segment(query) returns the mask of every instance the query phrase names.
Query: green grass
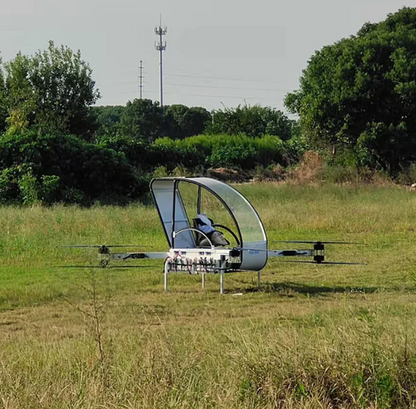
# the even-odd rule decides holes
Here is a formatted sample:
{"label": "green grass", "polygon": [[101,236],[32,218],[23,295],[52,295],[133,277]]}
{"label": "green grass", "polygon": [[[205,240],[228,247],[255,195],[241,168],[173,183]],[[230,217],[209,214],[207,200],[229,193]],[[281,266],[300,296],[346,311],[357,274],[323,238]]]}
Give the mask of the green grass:
{"label": "green grass", "polygon": [[[166,242],[155,208],[145,206],[80,208],[59,206],[48,208],[0,208],[0,402],[0,408],[139,408],[143,407],[216,408],[353,408],[358,407],[389,408],[415,407],[416,395],[416,193],[398,187],[346,186],[295,186],[272,184],[247,184],[236,187],[252,201],[265,224],[270,241],[296,239],[349,240],[367,244],[352,246],[328,246],[327,259],[365,262],[365,266],[322,266],[288,263],[272,258],[264,270],[262,291],[256,291],[256,273],[227,274],[225,296],[219,296],[219,276],[208,276],[206,292],[201,291],[200,277],[181,274],[170,276],[170,293],[163,293],[162,261],[143,261],[138,268],[126,267],[126,262],[115,264],[109,269],[96,269],[97,256],[94,250],[61,248],[70,244],[139,244],[152,246],[152,251],[166,250]],[[207,199],[206,204],[216,221],[222,217],[219,207]],[[95,318],[99,320],[103,355],[99,355]],[[283,243],[271,243],[270,248],[286,248]]]}

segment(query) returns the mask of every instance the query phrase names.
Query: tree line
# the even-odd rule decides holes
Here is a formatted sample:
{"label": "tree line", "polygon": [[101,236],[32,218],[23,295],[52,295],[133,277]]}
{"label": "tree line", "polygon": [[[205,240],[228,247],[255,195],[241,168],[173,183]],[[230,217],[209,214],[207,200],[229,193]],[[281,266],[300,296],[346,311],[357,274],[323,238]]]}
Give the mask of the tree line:
{"label": "tree line", "polygon": [[393,176],[413,166],[416,158],[416,118],[413,114],[416,106],[416,8],[403,8],[377,24],[365,23],[357,34],[324,47],[312,56],[301,76],[299,89],[285,96],[285,106],[300,119],[292,120],[275,108],[247,105],[209,111],[202,107],[189,107],[179,104],[163,107],[149,99],[136,99],[123,106],[95,106],[101,96],[92,77],[92,70],[79,53],[64,46],[56,47],[52,41],[46,49],[28,57],[20,53],[11,61],[4,63],[0,60],[0,203],[64,203],[126,202],[140,198],[153,174],[161,169],[167,174],[182,166],[195,174],[205,174],[210,167],[231,167],[247,171],[275,165],[294,166],[308,149],[318,151],[331,164],[384,171]]}
{"label": "tree line", "polygon": [[218,166],[252,168],[261,163],[266,164],[285,161],[285,156],[283,143],[290,139],[296,124],[279,111],[268,107],[248,106],[210,111],[200,107],[189,107],[179,104],[162,107],[156,101],[135,99],[124,106],[94,106],[100,96],[92,77],[92,69],[82,59],[79,51],[75,52],[64,46],[57,47],[50,41],[48,49],[27,57],[20,53],[11,61],[0,65],[0,203],[52,203],[56,202],[90,204],[99,201],[103,203],[126,202],[136,199],[148,191],[148,183],[156,169],[163,168],[166,173],[180,166],[202,175],[208,168]]}
{"label": "tree line", "polygon": [[301,77],[299,90],[287,95],[285,102],[290,111],[299,114],[302,130],[315,147],[333,147],[336,154],[334,160],[355,165],[381,169],[394,174],[416,162],[416,9],[406,7],[388,16],[386,20],[376,24],[365,23],[357,34],[324,47],[313,55]]}

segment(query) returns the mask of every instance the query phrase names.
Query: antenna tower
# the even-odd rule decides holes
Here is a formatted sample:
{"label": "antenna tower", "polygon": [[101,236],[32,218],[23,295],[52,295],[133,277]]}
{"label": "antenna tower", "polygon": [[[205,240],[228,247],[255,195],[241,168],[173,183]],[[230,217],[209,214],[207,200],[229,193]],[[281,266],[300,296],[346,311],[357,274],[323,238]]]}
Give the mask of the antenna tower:
{"label": "antenna tower", "polygon": [[160,24],[159,26],[155,28],[155,34],[159,36],[159,41],[155,42],[155,48],[159,51],[160,61],[160,102],[162,109],[163,107],[163,52],[166,48],[166,43],[163,39],[163,36],[166,35],[167,31],[167,27],[162,28],[162,19],[160,15]]}
{"label": "antenna tower", "polygon": [[143,64],[142,60],[140,60],[139,73],[139,91],[140,99],[144,98],[143,97]]}

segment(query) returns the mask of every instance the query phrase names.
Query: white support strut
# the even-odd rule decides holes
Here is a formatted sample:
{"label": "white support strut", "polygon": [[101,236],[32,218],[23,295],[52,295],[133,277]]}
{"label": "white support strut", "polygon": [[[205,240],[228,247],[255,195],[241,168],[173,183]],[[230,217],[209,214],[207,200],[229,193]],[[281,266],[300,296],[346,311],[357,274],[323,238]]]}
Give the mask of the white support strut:
{"label": "white support strut", "polygon": [[167,292],[168,290],[168,281],[169,267],[170,261],[168,260],[165,261],[164,270],[164,291]]}

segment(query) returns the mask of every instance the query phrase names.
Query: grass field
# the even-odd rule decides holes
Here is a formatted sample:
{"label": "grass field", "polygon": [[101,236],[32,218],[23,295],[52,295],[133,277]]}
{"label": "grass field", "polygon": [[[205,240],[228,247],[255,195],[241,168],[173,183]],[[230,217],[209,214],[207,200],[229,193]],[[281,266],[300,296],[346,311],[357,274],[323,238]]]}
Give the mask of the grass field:
{"label": "grass field", "polygon": [[[166,250],[165,238],[154,206],[102,207],[0,208],[0,408],[369,408],[416,408],[416,192],[393,186],[332,186],[308,187],[270,184],[248,184],[236,187],[251,200],[265,223],[269,241],[296,239],[347,240],[368,244],[366,246],[328,246],[327,258],[336,261],[357,261],[367,263],[363,266],[289,264],[273,258],[263,272],[263,288],[257,292],[255,272],[226,275],[226,295],[219,296],[219,276],[209,275],[204,293],[198,276],[170,275],[170,293],[163,293],[162,261],[143,261],[137,268],[124,262],[107,269],[96,268],[96,251],[61,248],[69,244],[150,244],[153,252]],[[276,242],[275,248],[288,247]]]}

